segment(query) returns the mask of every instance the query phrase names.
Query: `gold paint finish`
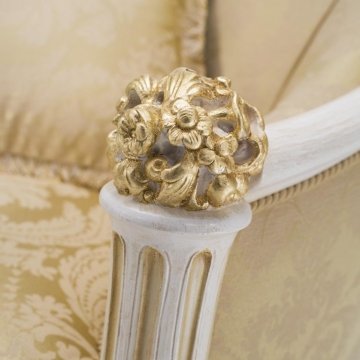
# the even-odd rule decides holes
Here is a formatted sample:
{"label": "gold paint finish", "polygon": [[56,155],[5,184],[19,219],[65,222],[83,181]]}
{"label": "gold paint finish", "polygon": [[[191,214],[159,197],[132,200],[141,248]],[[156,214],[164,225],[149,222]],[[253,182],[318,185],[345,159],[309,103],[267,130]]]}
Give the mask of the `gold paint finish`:
{"label": "gold paint finish", "polygon": [[204,299],[204,292],[208,276],[212,258],[211,252],[204,251],[193,256],[188,272],[186,288],[186,294],[184,308],[184,316],[181,331],[178,358],[180,360],[186,360],[191,359],[196,338],[196,334],[200,313],[201,306]]}
{"label": "gold paint finish", "polygon": [[141,252],[140,258],[142,275],[141,294],[141,299],[137,329],[137,336],[135,352],[133,359],[138,360],[148,359],[152,358],[155,344],[159,318],[159,313],[162,296],[164,280],[164,258],[159,252],[152,248],[148,247]]}
{"label": "gold paint finish", "polygon": [[122,283],[125,247],[123,240],[118,234],[114,233],[112,244],[112,251],[113,257],[110,292],[109,299],[109,309],[108,322],[104,332],[104,343],[102,346],[104,350],[102,358],[104,360],[111,360],[116,358],[116,344],[118,335],[121,304]]}
{"label": "gold paint finish", "polygon": [[209,205],[219,207],[233,202],[243,197],[248,188],[250,177],[259,174],[262,170],[268,148],[263,119],[257,109],[247,103],[230,88],[230,81],[222,76],[214,79],[201,76],[188,68],[177,68],[158,82],[146,75],[136,79],[129,84],[117,107],[117,114],[113,121],[116,127],[108,136],[108,157],[114,173],[114,182],[119,193],[134,196],[138,201],[174,207],[183,207],[189,210],[197,210],[206,209]]}

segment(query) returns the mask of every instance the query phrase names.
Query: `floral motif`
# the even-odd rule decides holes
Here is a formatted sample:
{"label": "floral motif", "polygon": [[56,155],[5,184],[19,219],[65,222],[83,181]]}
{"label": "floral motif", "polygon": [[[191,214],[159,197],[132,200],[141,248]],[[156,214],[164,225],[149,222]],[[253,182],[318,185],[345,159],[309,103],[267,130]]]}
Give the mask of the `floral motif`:
{"label": "floral motif", "polygon": [[[261,172],[267,152],[267,141],[262,117],[257,110],[249,105],[231,89],[229,80],[222,77],[214,79],[203,77],[188,68],[178,68],[158,82],[147,76],[142,76],[129,84],[117,108],[118,113],[114,121],[116,128],[108,137],[108,158],[114,172],[114,183],[121,194],[132,195],[142,202],[150,202],[173,207],[183,207],[190,210],[206,209],[210,205],[218,207],[235,201],[243,196],[247,190],[250,176]],[[245,163],[243,157],[245,151],[255,156],[247,157]]]}
{"label": "floral motif", "polygon": [[124,114],[120,115],[114,120],[117,125],[117,131],[118,141],[121,150],[125,156],[132,158],[137,158],[146,154],[154,143],[158,132],[157,127],[158,118],[156,114],[156,110],[150,106],[142,105],[144,106],[138,106],[128,111],[124,112]]}
{"label": "floral motif", "polygon": [[[355,359],[358,352],[358,334],[355,330],[359,323],[360,274],[358,265],[359,241],[358,203],[354,202],[360,195],[359,179],[360,167],[355,165],[322,185],[320,189],[310,191],[256,214],[250,231],[244,231],[240,241],[235,242],[222,290],[210,359],[285,359],[342,359],[342,354],[349,354],[348,359]],[[90,214],[89,209],[96,208],[98,193],[87,189],[82,198],[72,197],[71,201],[89,221],[82,221],[85,227],[77,228],[77,219],[66,218],[61,223],[58,218],[65,215],[58,211],[65,199],[55,188],[64,184],[55,181],[2,174],[0,194],[9,194],[16,181],[19,192],[24,193],[35,187],[43,188],[47,191],[34,193],[34,200],[43,198],[45,192],[50,207],[29,210],[28,204],[15,200],[0,206],[1,214],[12,221],[0,224],[0,325],[0,360],[49,360],[53,359],[74,360],[98,360],[104,310],[105,289],[108,285],[108,255],[111,226],[98,210]],[[82,187],[73,186],[74,194]],[[321,203],[322,217],[317,217]],[[156,167],[164,169],[161,161]],[[52,242],[51,233],[58,239]],[[20,213],[22,219],[15,221]],[[85,235],[79,238],[79,231]],[[49,235],[43,239],[43,232]],[[44,264],[34,267],[30,264]],[[338,214],[334,218],[334,208]],[[275,277],[276,281],[268,285]],[[36,236],[39,232],[41,241]]]}
{"label": "floral motif", "polygon": [[[98,204],[98,193],[81,187],[49,179],[39,179],[2,174],[0,178],[0,198],[7,194],[7,199],[0,206],[0,359],[39,360],[61,359],[98,360],[102,332],[108,281],[108,259],[111,234],[111,226],[104,212]],[[23,195],[27,195],[31,189],[31,196],[25,201],[20,201]]]}
{"label": "floral motif", "polygon": [[199,149],[202,144],[204,137],[210,135],[212,128],[212,121],[203,108],[189,104],[186,100],[178,99],[171,105],[171,111],[163,115],[165,126],[168,130],[168,135],[170,143],[177,146],[184,145],[187,149],[192,150]]}

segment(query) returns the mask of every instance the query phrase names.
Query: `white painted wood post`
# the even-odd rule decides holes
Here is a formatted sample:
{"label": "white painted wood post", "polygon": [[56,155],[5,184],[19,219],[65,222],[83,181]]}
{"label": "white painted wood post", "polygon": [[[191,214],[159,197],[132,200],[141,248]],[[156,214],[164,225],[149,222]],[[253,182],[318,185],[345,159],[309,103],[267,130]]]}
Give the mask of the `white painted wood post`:
{"label": "white painted wood post", "polygon": [[130,197],[120,196],[111,181],[101,190],[100,201],[111,217],[114,234],[111,289],[109,294],[102,353],[102,360],[175,360],[182,359],[205,360],[208,355],[217,300],[230,248],[238,231],[246,227],[251,222],[251,208],[245,201],[223,208],[194,212],[138,203]]}
{"label": "white painted wood post", "polygon": [[[109,296],[102,353],[102,360],[171,360],[186,359],[201,360],[207,357],[218,293],[229,250],[237,232],[247,226],[251,220],[251,209],[245,201],[225,208],[194,212],[136,203],[132,198],[119,195],[112,183],[108,183],[101,191],[101,203],[111,217],[114,230],[112,280]],[[245,199],[250,202],[308,179],[360,150],[360,87],[344,96],[306,113],[268,125],[267,130],[270,147],[262,176],[254,180],[251,188]]]}

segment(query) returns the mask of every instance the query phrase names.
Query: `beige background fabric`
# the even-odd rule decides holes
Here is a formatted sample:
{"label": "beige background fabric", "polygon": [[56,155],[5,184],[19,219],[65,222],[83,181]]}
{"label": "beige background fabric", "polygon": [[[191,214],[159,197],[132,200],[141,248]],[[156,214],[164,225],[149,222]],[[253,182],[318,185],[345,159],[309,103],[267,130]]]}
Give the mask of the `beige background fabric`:
{"label": "beige background fabric", "polygon": [[290,200],[256,214],[250,226],[239,235],[232,249],[220,297],[211,352],[210,360],[286,360],[353,360],[358,358],[360,351],[360,240],[360,163],[350,169],[323,183],[315,189],[301,194]]}
{"label": "beige background fabric", "polygon": [[360,2],[356,0],[338,0],[325,21],[297,66],[293,67],[288,83],[284,84],[278,100],[274,105],[273,110],[267,117],[268,122],[280,120],[288,116],[301,113],[306,110],[314,108],[345,94],[360,85],[360,23],[358,14],[360,13]]}
{"label": "beige background fabric", "polygon": [[357,0],[321,0],[317,1],[305,0],[273,0],[269,1],[233,0],[222,1],[212,0],[210,10],[208,57],[209,73],[213,75],[221,74],[232,79],[233,86],[245,99],[259,108],[264,115],[273,112],[265,118],[268,123],[295,114],[300,113],[320,105],[341,95],[360,85],[360,23],[358,19],[360,4]]}
{"label": "beige background fabric", "polygon": [[61,1],[53,2],[38,0],[26,1],[0,1],[0,40],[1,46],[0,69],[0,154],[9,153],[26,157],[100,169],[107,169],[105,150],[106,135],[112,127],[111,120],[115,113],[115,107],[128,82],[141,75],[148,73],[153,76],[162,76],[177,66],[184,65],[203,71],[203,61],[204,23],[206,15],[206,1],[138,0],[90,0]]}
{"label": "beige background fabric", "polygon": [[[354,360],[360,351],[360,268],[359,261],[360,163],[302,194],[255,214],[252,224],[239,235],[232,249],[220,297],[210,355],[210,360],[286,360]],[[57,181],[2,174],[0,180],[0,356],[2,360],[28,360],[51,359],[98,360],[108,282],[111,229],[109,219],[99,205],[97,192]]]}
{"label": "beige background fabric", "polygon": [[[202,22],[205,17],[204,2],[138,1],[83,1],[51,3],[34,0],[27,3],[16,1],[0,3],[0,36],[2,47],[0,63],[0,151],[31,158],[105,169],[104,144],[116,102],[128,80],[146,71],[157,75],[181,64],[201,68]],[[360,242],[360,166],[357,165],[310,191],[256,214],[252,224],[237,239],[232,250],[221,293],[210,357],[211,360],[298,360],[354,360],[360,352],[360,268],[359,264]],[[98,192],[53,180],[0,174],[0,356],[1,360],[98,359],[108,282],[108,262],[111,225],[98,203]],[[255,2],[217,1],[219,52],[211,59],[215,70],[233,79],[234,86],[242,96],[266,112],[276,106],[269,119],[275,121],[283,116],[305,110],[341,94],[359,83],[359,54],[358,1],[350,0],[293,1]],[[298,64],[298,58],[324,16],[325,20]],[[131,33],[138,41],[130,43]]]}

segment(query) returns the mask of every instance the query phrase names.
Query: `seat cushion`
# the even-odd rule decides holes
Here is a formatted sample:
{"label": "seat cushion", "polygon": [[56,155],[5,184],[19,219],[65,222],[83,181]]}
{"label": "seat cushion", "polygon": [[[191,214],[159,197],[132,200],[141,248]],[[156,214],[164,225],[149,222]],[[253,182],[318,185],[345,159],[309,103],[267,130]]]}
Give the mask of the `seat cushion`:
{"label": "seat cushion", "polygon": [[111,237],[111,228],[108,218],[98,204],[98,192],[52,180],[47,180],[1,174],[0,179],[0,359],[22,360],[59,359],[69,360],[84,359],[98,359],[108,281],[109,241]]}

